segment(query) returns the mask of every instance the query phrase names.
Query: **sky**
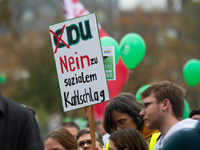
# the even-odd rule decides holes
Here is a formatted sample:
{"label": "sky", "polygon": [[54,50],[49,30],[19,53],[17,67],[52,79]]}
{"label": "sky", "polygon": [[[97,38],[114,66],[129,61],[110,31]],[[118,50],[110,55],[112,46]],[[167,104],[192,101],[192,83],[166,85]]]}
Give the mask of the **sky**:
{"label": "sky", "polygon": [[[139,6],[144,10],[148,11],[149,10],[155,9],[155,8],[159,10],[166,10],[167,8],[167,0],[119,0],[119,8],[123,10],[130,10],[135,8]],[[179,0],[174,0],[177,1],[181,1]]]}

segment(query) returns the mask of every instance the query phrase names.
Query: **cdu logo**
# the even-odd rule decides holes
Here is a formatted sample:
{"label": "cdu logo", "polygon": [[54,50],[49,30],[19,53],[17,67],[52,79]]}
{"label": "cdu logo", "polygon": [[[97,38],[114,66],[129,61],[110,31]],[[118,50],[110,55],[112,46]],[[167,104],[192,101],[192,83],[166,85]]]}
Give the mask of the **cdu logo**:
{"label": "cdu logo", "polygon": [[[54,33],[51,29],[50,31],[53,35],[53,41],[56,47],[54,54],[56,53],[58,48],[61,48],[65,46],[69,49],[70,49],[70,46],[75,45],[79,43],[81,39],[84,41],[86,41],[93,38],[92,34],[91,33],[90,23],[89,20],[85,20],[84,22],[80,22],[77,24],[72,24],[68,26],[64,25],[63,28],[57,29]],[[64,29],[66,30],[67,42],[67,43],[61,39],[63,35]]]}

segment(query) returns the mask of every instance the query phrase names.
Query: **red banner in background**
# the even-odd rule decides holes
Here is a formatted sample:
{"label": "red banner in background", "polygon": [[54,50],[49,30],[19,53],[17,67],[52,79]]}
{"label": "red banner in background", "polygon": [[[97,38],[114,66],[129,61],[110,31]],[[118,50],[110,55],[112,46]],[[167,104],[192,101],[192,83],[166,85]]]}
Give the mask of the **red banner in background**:
{"label": "red banner in background", "polygon": [[[129,69],[127,69],[121,59],[122,58],[120,58],[116,66],[116,80],[114,81],[108,81],[108,86],[110,98],[111,99],[120,93],[123,88],[125,84],[128,79],[130,73]],[[65,16],[66,20],[84,15],[91,13],[84,7],[84,6],[80,1],[76,0],[62,0],[63,4],[63,10],[64,8]],[[94,113],[95,119],[103,120],[103,116],[104,110],[106,106],[109,101],[108,101],[94,105]],[[104,29],[102,28],[100,24],[99,25],[98,24],[99,28],[100,37],[107,36],[109,36],[108,35]]]}

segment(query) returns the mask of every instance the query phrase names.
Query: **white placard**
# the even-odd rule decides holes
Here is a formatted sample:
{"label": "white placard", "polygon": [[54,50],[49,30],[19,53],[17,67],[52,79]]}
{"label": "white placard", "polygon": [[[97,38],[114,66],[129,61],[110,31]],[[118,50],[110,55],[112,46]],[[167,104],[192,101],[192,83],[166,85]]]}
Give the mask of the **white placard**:
{"label": "white placard", "polygon": [[55,24],[49,26],[56,67],[57,71],[60,88],[63,106],[64,111],[67,111],[100,103],[109,100],[109,95],[106,77],[105,74],[103,59],[98,30],[96,17],[95,12],[91,14],[87,15]]}

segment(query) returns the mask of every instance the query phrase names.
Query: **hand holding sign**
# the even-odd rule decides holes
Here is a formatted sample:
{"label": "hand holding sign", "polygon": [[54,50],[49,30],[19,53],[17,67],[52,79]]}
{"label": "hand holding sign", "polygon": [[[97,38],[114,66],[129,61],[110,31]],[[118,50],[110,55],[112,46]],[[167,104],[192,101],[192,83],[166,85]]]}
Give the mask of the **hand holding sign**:
{"label": "hand holding sign", "polygon": [[141,36],[135,33],[128,33],[121,39],[120,44],[120,51],[121,57],[127,68],[131,70],[135,68],[142,60],[145,54],[145,43]]}

